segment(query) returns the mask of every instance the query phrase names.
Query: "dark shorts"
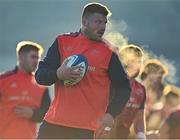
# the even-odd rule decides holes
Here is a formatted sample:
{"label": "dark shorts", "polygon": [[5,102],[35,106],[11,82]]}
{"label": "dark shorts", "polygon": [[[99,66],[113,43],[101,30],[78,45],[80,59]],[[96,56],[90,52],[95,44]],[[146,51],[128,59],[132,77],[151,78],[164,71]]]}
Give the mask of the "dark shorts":
{"label": "dark shorts", "polygon": [[39,129],[39,130],[38,134],[37,139],[93,139],[94,137],[94,131],[89,130],[85,129],[74,128],[62,126],[49,123],[45,121],[44,120]]}

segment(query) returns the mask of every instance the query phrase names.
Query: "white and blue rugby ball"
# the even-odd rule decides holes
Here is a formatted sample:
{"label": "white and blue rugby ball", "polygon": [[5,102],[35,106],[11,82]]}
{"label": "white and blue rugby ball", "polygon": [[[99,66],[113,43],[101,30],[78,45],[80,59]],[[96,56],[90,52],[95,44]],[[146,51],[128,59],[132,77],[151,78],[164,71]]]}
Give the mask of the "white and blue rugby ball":
{"label": "white and blue rugby ball", "polygon": [[64,85],[67,86],[72,86],[76,84],[82,80],[88,68],[88,62],[85,56],[84,56],[80,54],[75,54],[77,55],[72,55],[65,59],[66,60],[68,59],[69,60],[67,64],[68,67],[77,66],[77,65],[81,66],[78,70],[82,71],[82,74],[79,78],[73,79],[64,80]]}

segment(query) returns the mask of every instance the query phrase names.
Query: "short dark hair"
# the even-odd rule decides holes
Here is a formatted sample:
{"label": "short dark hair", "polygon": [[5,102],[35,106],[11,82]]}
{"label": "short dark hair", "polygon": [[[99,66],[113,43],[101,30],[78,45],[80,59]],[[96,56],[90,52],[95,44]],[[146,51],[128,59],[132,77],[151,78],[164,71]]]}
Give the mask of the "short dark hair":
{"label": "short dark hair", "polygon": [[89,3],[84,6],[83,11],[83,15],[81,16],[87,16],[87,15],[95,13],[99,13],[105,16],[110,16],[111,14],[110,10],[104,5],[103,5],[99,3],[93,2],[94,3]]}
{"label": "short dark hair", "polygon": [[23,52],[23,53],[27,53],[32,50],[37,51],[38,51],[40,55],[43,53],[43,49],[42,46],[37,43],[30,41],[22,41],[18,43],[16,49],[16,51],[17,55],[18,55]]}

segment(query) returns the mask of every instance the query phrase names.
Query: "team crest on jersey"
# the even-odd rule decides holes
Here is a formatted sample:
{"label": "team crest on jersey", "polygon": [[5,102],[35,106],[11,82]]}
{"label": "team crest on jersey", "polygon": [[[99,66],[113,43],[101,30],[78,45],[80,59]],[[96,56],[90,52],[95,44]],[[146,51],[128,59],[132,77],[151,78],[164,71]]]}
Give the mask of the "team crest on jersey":
{"label": "team crest on jersey", "polygon": [[93,56],[97,56],[99,53],[99,51],[95,49],[91,51],[91,53]]}

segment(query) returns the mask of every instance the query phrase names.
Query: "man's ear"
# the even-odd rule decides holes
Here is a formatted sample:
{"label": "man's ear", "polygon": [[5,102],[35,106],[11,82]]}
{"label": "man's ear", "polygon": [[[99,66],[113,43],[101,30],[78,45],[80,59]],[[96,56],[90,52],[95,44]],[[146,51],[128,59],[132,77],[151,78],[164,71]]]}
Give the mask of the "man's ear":
{"label": "man's ear", "polygon": [[83,26],[87,26],[88,22],[88,19],[86,17],[82,17],[82,24]]}
{"label": "man's ear", "polygon": [[25,57],[25,55],[26,54],[22,53],[21,54],[20,53],[18,57],[19,61],[24,61]]}

